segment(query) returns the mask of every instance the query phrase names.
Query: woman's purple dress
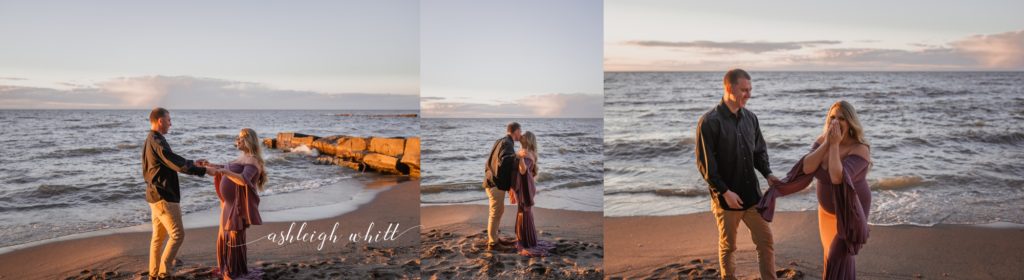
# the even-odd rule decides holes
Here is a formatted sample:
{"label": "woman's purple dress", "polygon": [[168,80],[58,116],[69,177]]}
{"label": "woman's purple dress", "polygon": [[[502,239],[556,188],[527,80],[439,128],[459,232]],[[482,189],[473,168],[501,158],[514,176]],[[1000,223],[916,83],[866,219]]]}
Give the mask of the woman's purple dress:
{"label": "woman's purple dress", "polygon": [[[855,256],[866,242],[869,234],[868,219],[871,203],[871,193],[866,178],[870,164],[868,160],[858,155],[849,155],[841,159],[843,170],[843,184],[832,185],[828,171],[820,166],[811,174],[803,174],[803,158],[791,169],[781,185],[769,188],[757,207],[764,219],[770,222],[774,215],[775,200],[779,197],[798,192],[806,188],[813,179],[817,179],[817,195],[819,203],[819,211],[824,211],[825,216],[834,215],[836,222],[835,236],[826,252],[824,279],[856,279]],[[812,147],[811,151],[819,147],[820,143],[815,143]]]}
{"label": "woman's purple dress", "polygon": [[547,256],[550,249],[555,248],[551,242],[538,239],[533,216],[532,209],[536,192],[534,181],[533,167],[534,161],[528,157],[521,159],[524,160],[527,172],[524,174],[517,174],[512,190],[517,201],[516,236],[516,247],[520,255],[532,257]]}
{"label": "woman's purple dress", "polygon": [[221,202],[221,216],[217,242],[218,273],[225,279],[259,279],[261,272],[257,270],[250,271],[247,266],[245,230],[251,225],[263,224],[258,211],[259,198],[253,183],[259,174],[259,170],[256,165],[248,164],[231,163],[224,167],[232,172],[240,174],[246,182],[246,186],[240,186],[225,176],[218,176],[214,178],[216,190]]}

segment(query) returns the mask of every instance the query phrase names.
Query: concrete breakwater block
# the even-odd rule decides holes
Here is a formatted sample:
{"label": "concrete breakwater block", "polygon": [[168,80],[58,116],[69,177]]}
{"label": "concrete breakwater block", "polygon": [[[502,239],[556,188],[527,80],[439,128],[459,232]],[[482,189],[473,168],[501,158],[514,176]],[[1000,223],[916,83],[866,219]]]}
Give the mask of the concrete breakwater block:
{"label": "concrete breakwater block", "polygon": [[393,157],[397,157],[401,156],[404,151],[406,138],[381,138],[373,137],[370,138],[368,150],[370,152],[389,156]]}
{"label": "concrete breakwater block", "polygon": [[407,139],[406,140],[404,150],[400,162],[401,164],[406,166],[409,171],[408,173],[411,177],[418,178],[420,177],[420,139],[417,137],[412,137]]}
{"label": "concrete breakwater block", "polygon": [[335,135],[322,137],[291,132],[278,133],[277,138],[264,139],[263,144],[269,148],[288,150],[303,145],[318,151],[315,163],[322,164],[331,164],[348,167],[360,171],[373,170],[381,173],[407,175],[416,178],[420,178],[420,139],[416,137],[405,138],[399,137],[386,138],[378,137],[371,137],[367,138],[342,135]]}
{"label": "concrete breakwater block", "polygon": [[262,141],[264,146],[267,148],[272,149],[277,149],[277,139],[275,138],[264,138]]}
{"label": "concrete breakwater block", "polygon": [[365,164],[370,168],[383,173],[396,174],[408,174],[408,172],[403,173],[399,169],[398,158],[386,155],[374,153],[369,153],[363,158],[363,163]]}
{"label": "concrete breakwater block", "polygon": [[277,134],[277,145],[279,149],[289,150],[296,147],[303,145],[310,147],[312,146],[312,142],[320,137],[298,133],[287,132],[283,132]]}
{"label": "concrete breakwater block", "polygon": [[366,152],[368,145],[368,141],[366,138],[354,137],[344,137],[337,140],[335,149],[336,153],[335,155],[344,159],[352,161],[361,161]]}

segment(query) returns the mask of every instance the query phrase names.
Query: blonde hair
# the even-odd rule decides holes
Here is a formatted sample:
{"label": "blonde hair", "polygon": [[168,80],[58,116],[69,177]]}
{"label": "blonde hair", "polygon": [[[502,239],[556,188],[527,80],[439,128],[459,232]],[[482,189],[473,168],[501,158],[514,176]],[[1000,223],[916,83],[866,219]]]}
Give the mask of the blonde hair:
{"label": "blonde hair", "polygon": [[259,139],[255,131],[249,128],[242,128],[241,133],[242,139],[245,144],[244,152],[252,156],[255,160],[258,166],[259,171],[259,175],[254,182],[259,191],[263,191],[265,183],[268,179],[265,169],[265,163],[262,154],[261,148],[259,144]]}
{"label": "blonde hair", "polygon": [[532,167],[531,168],[534,176],[536,176],[538,168],[537,165],[538,158],[537,153],[537,143],[535,135],[530,131],[524,132],[520,140],[521,147],[526,150],[533,155],[535,159]]}
{"label": "blonde hair", "polygon": [[834,103],[827,112],[825,118],[826,128],[829,121],[829,113],[834,109],[838,108],[838,113],[845,118],[849,128],[848,135],[853,139],[859,143],[870,147],[870,144],[866,140],[862,124],[861,123],[852,104],[844,100],[841,100]]}

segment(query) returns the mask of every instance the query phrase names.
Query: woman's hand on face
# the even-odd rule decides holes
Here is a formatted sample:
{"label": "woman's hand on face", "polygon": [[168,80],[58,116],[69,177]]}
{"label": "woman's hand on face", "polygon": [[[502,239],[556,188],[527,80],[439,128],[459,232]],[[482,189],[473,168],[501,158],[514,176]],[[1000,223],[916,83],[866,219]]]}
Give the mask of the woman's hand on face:
{"label": "woman's hand on face", "polygon": [[830,141],[833,128],[835,122],[833,119],[832,121],[828,121],[824,126],[821,136],[819,138],[823,140],[822,145],[828,144]]}
{"label": "woman's hand on face", "polygon": [[830,123],[829,131],[830,130],[828,138],[830,143],[834,144],[838,144],[842,140],[843,134],[841,130],[841,126],[839,125],[838,120],[832,120]]}

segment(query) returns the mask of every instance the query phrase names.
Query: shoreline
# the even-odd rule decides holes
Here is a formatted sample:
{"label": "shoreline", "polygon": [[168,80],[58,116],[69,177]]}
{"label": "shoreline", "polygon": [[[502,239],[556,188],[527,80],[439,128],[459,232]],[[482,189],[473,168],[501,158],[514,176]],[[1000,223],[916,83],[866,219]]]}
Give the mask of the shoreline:
{"label": "shoreline", "polygon": [[[989,278],[1004,279],[1024,275],[1024,227],[961,225],[940,224],[932,226],[897,225],[889,226],[871,226],[871,233],[867,243],[856,258],[858,274],[866,277],[927,278]],[[606,270],[610,278],[632,278],[665,277],[679,273],[696,273],[704,276],[717,275],[718,263],[717,251],[718,233],[711,212],[667,216],[605,217]],[[777,212],[775,219],[771,224],[775,242],[776,270],[789,275],[799,274],[811,278],[820,278],[823,264],[816,210],[793,212]],[[738,276],[742,279],[757,277],[757,259],[749,232],[744,225],[739,228],[736,258]]]}
{"label": "shoreline", "polygon": [[[345,190],[333,189],[337,186],[326,186],[322,188],[285,193],[268,196],[273,199],[263,198],[261,209],[265,209],[261,213],[264,223],[286,221],[304,218],[309,219],[323,219],[337,216],[354,211],[360,206],[370,203],[382,189],[382,187],[399,184],[400,178],[392,177],[388,175],[369,182],[362,182],[352,179],[346,179],[345,188],[355,187],[362,188],[350,200],[315,206],[294,208],[272,211],[265,210],[272,209],[280,205],[282,200],[297,200],[308,201],[311,196],[329,195],[340,195],[345,194]],[[30,241],[23,243],[0,247],[0,255],[14,251],[57,242],[115,234],[142,232],[151,232],[151,225],[147,219],[145,223],[115,228],[101,229],[40,240]],[[218,205],[212,205],[208,208],[193,212],[183,214],[182,218],[185,230],[218,226],[220,212]]]}
{"label": "shoreline", "polygon": [[[332,217],[289,221],[269,222],[251,227],[247,232],[250,268],[262,266],[267,275],[277,273],[308,277],[346,276],[376,275],[390,277],[411,277],[412,271],[418,269],[417,250],[420,236],[410,233],[419,223],[418,199],[419,193],[419,180],[399,182],[395,181],[369,184],[365,188],[379,190],[369,203],[360,205],[357,209]],[[49,242],[0,254],[0,278],[18,279],[31,278],[56,278],[102,276],[109,277],[138,277],[148,268],[150,230],[138,232],[121,232]],[[178,276],[209,277],[209,269],[216,266],[216,226],[185,229],[185,239],[176,257],[182,262],[177,269]],[[362,239],[358,242],[349,242],[350,234],[381,233],[391,224],[397,224],[398,231],[394,240],[381,240],[371,243]],[[268,240],[272,233],[285,238],[286,234],[295,238],[290,242],[278,243]],[[306,224],[306,237],[298,236],[299,232],[286,232],[294,225],[297,230],[302,223]],[[20,265],[25,263],[39,264],[31,268]],[[406,235],[397,235],[409,229]],[[336,236],[331,243],[331,235]],[[309,242],[299,239],[308,238]]]}
{"label": "shoreline", "polygon": [[[991,222],[971,224],[948,224],[944,223],[930,224],[915,224],[911,223],[903,224],[881,224],[867,223],[872,227],[916,227],[929,228],[939,226],[960,226],[986,228],[1015,229],[1024,229],[1024,223],[1019,223],[1000,221],[995,222]],[[710,214],[710,211],[681,214],[655,215],[616,216],[602,216],[605,218],[649,218],[668,217],[694,215]],[[814,212],[817,210],[776,210],[776,213],[789,213]]]}
{"label": "shoreline", "polygon": [[[487,199],[480,201],[475,201],[459,203],[428,203],[420,202],[420,208],[438,207],[461,206],[479,206],[488,207],[488,203]],[[556,211],[584,212],[585,213],[605,213],[601,210],[586,210],[566,208],[556,208],[548,207],[534,206],[534,209],[544,209],[543,211],[553,210]],[[506,205],[506,213],[511,209],[511,211],[515,212],[515,205]],[[514,220],[514,216],[512,219]],[[507,203],[507,197],[506,200]]]}

